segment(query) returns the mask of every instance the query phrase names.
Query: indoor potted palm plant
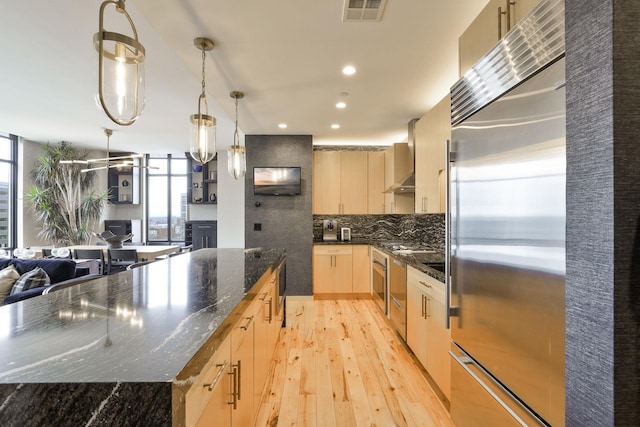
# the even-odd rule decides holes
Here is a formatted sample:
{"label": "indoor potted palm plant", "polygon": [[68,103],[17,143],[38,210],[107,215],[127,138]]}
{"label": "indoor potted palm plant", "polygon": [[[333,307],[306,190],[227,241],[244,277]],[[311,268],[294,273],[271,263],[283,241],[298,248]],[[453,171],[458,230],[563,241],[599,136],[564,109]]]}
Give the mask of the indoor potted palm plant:
{"label": "indoor potted palm plant", "polygon": [[102,211],[108,198],[108,192],[97,192],[93,190],[93,185],[96,175],[94,171],[80,172],[87,166],[76,163],[60,163],[64,160],[86,160],[89,153],[85,150],[77,150],[70,143],[63,141],[57,144],[46,144],[43,148],[43,153],[37,161],[32,172],[34,184],[27,192],[25,196],[41,228],[38,235],[55,246],[62,246],[88,243],[91,237],[91,229],[100,218]]}

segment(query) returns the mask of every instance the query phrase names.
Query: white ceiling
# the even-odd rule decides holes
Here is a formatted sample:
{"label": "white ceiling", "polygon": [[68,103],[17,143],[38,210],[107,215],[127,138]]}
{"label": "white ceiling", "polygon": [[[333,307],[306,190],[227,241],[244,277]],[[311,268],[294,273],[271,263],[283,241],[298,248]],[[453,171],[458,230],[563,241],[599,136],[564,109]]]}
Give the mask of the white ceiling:
{"label": "white ceiling", "polygon": [[[182,152],[188,149],[188,116],[196,111],[200,91],[201,57],[192,40],[197,36],[211,37],[217,46],[207,55],[206,78],[210,112],[218,118],[218,141],[220,148],[232,143],[234,104],[228,93],[234,89],[246,93],[239,105],[240,129],[247,134],[311,134],[315,144],[358,144],[385,145],[406,140],[408,120],[421,116],[444,96],[458,75],[457,38],[489,0],[388,0],[381,22],[341,22],[344,0],[134,0],[125,3],[146,49],[146,107],[142,116],[131,126],[123,127],[112,124],[93,102],[97,61],[91,38],[97,30],[100,0],[0,0],[3,19],[0,25],[0,130],[40,142],[66,141],[93,148],[104,148],[106,141],[102,128],[112,128],[111,149],[151,153]],[[349,63],[357,68],[355,76],[343,76],[340,70]],[[347,92],[347,108],[339,111],[334,105]],[[342,128],[333,131],[329,126],[338,122]],[[277,127],[282,121],[289,125],[285,131]]]}

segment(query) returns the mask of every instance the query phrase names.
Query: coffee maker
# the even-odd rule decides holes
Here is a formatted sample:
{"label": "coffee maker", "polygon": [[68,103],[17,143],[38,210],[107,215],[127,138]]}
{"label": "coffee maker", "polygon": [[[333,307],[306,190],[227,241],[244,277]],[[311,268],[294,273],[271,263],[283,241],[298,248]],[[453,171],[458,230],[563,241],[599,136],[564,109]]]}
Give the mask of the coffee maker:
{"label": "coffee maker", "polygon": [[338,229],[336,221],[331,219],[323,220],[323,241],[337,241],[337,231]]}

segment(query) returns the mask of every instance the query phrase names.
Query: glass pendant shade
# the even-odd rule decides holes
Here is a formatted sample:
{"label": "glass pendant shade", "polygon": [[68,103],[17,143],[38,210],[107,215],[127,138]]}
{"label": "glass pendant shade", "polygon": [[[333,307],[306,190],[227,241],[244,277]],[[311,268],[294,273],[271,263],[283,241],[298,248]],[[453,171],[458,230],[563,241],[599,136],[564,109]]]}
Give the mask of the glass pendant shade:
{"label": "glass pendant shade", "polygon": [[246,172],[246,150],[244,146],[237,145],[233,145],[228,147],[228,172],[233,178],[237,180],[245,176]]}
{"label": "glass pendant shade", "polygon": [[204,164],[210,161],[215,157],[216,151],[216,121],[215,117],[205,114],[195,114],[190,116],[190,156],[196,161]]}
{"label": "glass pendant shade", "polygon": [[233,145],[228,147],[228,172],[236,180],[243,178],[246,173],[246,148],[240,144],[238,128],[238,100],[244,98],[244,93],[237,91],[232,91],[229,96],[235,99],[235,127]]}
{"label": "glass pendant shade", "polygon": [[196,161],[204,164],[214,159],[216,152],[216,118],[208,114],[208,105],[206,97],[205,65],[206,51],[212,50],[214,46],[213,41],[204,37],[198,37],[194,39],[194,45],[201,51],[202,63],[202,74],[201,93],[198,99],[198,105],[197,114],[190,115],[190,132],[189,136],[190,146],[190,155]]}
{"label": "glass pendant shade", "polygon": [[[110,119],[120,125],[126,126],[132,124],[141,114],[144,108],[145,91],[144,70],[145,51],[144,47],[138,40],[136,29],[130,17],[124,9],[124,1],[104,1],[100,7],[99,31],[94,36],[94,45],[98,54],[98,90],[96,96],[99,105]],[[134,37],[104,30],[103,18],[105,9],[107,5],[114,5],[117,12],[122,14],[126,17]]]}

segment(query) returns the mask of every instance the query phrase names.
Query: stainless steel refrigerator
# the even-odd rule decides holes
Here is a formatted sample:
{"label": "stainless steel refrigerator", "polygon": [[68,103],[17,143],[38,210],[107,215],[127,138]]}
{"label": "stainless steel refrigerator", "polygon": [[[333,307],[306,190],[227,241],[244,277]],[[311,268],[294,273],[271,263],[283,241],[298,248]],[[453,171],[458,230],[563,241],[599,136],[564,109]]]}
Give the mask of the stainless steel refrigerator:
{"label": "stainless steel refrigerator", "polygon": [[449,246],[451,291],[452,373],[451,416],[457,426],[564,425],[565,261],[565,179],[566,175],[565,120],[564,1],[544,0],[490,52],[452,88],[452,130],[450,175]]}

